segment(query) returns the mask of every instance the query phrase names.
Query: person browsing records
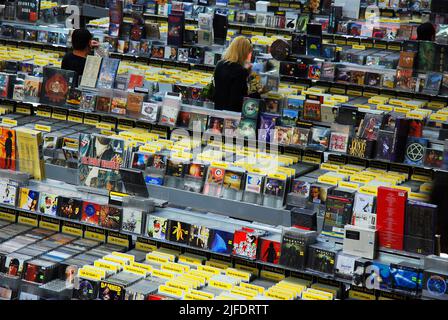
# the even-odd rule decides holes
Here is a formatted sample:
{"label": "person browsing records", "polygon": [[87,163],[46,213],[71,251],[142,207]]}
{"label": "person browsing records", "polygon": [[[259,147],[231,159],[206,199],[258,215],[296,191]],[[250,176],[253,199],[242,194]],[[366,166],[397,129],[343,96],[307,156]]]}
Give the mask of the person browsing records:
{"label": "person browsing records", "polygon": [[76,71],[78,76],[80,76],[83,74],[84,67],[86,62],[86,58],[90,53],[93,47],[97,46],[98,44],[96,41],[92,40],[93,36],[87,29],[75,29],[71,37],[73,50],[65,55],[62,60],[61,69]]}
{"label": "person browsing records", "polygon": [[225,52],[222,59],[216,65],[214,73],[214,82],[215,90],[214,97],[215,109],[220,110],[227,110],[237,112],[241,112],[242,109],[243,99],[248,93],[247,81],[250,74],[251,61],[253,48],[250,40],[242,36],[240,36],[235,38]]}

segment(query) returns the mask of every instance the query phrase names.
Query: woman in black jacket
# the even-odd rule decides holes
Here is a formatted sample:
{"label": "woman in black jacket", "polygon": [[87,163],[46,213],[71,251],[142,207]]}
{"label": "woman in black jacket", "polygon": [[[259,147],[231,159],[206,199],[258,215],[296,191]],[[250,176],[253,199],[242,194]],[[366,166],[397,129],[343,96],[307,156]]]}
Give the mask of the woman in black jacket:
{"label": "woman in black jacket", "polygon": [[242,36],[239,36],[234,39],[224,54],[222,59],[216,66],[214,73],[214,78],[215,92],[214,97],[215,109],[241,112],[242,108],[243,99],[247,94],[247,80],[250,73],[249,71],[252,52],[252,45],[249,39]]}

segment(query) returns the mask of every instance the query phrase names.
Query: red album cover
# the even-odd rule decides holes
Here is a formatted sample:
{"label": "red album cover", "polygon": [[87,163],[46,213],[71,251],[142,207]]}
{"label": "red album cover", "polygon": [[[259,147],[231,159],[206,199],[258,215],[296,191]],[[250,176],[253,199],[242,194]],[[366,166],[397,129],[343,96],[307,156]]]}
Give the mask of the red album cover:
{"label": "red album cover", "polygon": [[82,212],[82,216],[81,221],[97,225],[98,223],[101,210],[101,206],[98,204],[90,202],[83,202]]}
{"label": "red album cover", "polygon": [[133,91],[135,87],[143,87],[144,83],[144,76],[135,74],[131,74],[129,78],[128,89],[129,90]]}
{"label": "red album cover", "polygon": [[405,211],[407,199],[407,191],[385,187],[378,187],[377,204],[377,228],[379,235],[379,246],[399,250],[403,250],[404,221],[405,217]]}
{"label": "red album cover", "polygon": [[276,264],[278,264],[280,256],[281,246],[279,242],[266,239],[260,239],[260,244],[259,255],[258,259],[265,262]]}
{"label": "red album cover", "polygon": [[232,254],[245,257],[251,259],[256,259],[257,250],[258,242],[258,236],[254,233],[247,230],[238,230],[234,232],[233,250]]}
{"label": "red album cover", "polygon": [[6,169],[15,170],[16,166],[16,135],[14,130],[4,127],[0,127],[0,169]]}

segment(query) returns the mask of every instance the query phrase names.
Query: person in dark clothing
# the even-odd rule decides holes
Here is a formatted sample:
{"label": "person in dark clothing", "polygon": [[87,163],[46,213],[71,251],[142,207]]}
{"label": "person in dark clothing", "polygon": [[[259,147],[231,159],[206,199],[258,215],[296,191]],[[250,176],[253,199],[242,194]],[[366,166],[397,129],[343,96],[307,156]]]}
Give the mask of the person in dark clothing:
{"label": "person in dark clothing", "polygon": [[222,110],[227,110],[237,112],[241,112],[242,108],[243,99],[248,93],[247,80],[250,74],[250,62],[253,48],[250,40],[242,36],[239,36],[234,39],[224,54],[222,59],[216,66],[214,73],[214,80],[215,92],[214,97],[215,109]]}
{"label": "person in dark clothing", "polygon": [[97,42],[92,40],[93,36],[87,29],[75,29],[72,35],[72,44],[73,50],[65,55],[62,60],[61,68],[67,70],[71,70],[76,72],[78,76],[82,75],[86,61],[86,57],[90,54],[91,50],[94,46],[97,46]]}
{"label": "person in dark clothing", "polygon": [[429,22],[428,22],[421,24],[417,29],[417,40],[424,41],[434,41],[436,32],[435,28],[433,24]]}
{"label": "person in dark clothing", "polygon": [[440,251],[443,253],[448,253],[448,199],[447,195],[448,185],[448,173],[441,171],[437,172],[432,186],[432,190],[430,199],[430,203],[434,204],[438,206],[437,210],[436,227],[436,233],[440,235]]}
{"label": "person in dark clothing", "polygon": [[13,149],[12,134],[9,130],[7,134],[8,136],[5,141],[5,167],[6,169],[10,169],[12,164],[12,153]]}

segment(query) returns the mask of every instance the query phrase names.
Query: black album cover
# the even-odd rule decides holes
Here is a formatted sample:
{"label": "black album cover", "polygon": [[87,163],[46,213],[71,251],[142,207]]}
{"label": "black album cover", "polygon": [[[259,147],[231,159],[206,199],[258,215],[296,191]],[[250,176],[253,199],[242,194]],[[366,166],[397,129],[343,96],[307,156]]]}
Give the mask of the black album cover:
{"label": "black album cover", "polygon": [[288,267],[302,270],[305,266],[306,260],[306,256],[307,244],[306,240],[302,235],[295,233],[289,232],[285,232],[282,238],[281,249],[281,253],[279,261],[279,264]]}
{"label": "black album cover", "polygon": [[182,243],[187,244],[189,240],[190,235],[191,225],[190,224],[174,220],[169,220],[168,224],[167,233],[167,239],[174,242]]}
{"label": "black album cover", "polygon": [[62,106],[65,104],[70,88],[74,85],[74,81],[76,76],[76,72],[69,70],[65,70],[53,67],[43,67],[43,81],[40,99],[40,103],[45,104],[51,105]]}
{"label": "black album cover", "polygon": [[324,249],[317,246],[310,246],[309,250],[307,267],[312,270],[328,274],[333,274],[334,272],[336,257],[336,252],[329,250]]}
{"label": "black album cover", "polygon": [[65,197],[60,196],[59,198],[58,196],[58,203],[57,216],[73,220],[77,220],[80,221],[82,216],[82,202],[81,200]]}
{"label": "black album cover", "polygon": [[182,12],[175,12],[173,11],[168,17],[168,29],[167,44],[170,45],[180,47],[183,45],[184,27],[185,29],[184,13]]}

